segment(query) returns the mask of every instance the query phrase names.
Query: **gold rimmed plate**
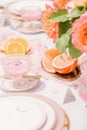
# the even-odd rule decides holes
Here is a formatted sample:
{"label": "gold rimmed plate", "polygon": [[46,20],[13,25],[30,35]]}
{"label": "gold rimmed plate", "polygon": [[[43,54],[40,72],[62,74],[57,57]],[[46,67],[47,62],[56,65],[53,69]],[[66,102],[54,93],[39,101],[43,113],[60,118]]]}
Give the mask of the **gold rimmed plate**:
{"label": "gold rimmed plate", "polygon": [[[15,128],[21,128],[21,130],[25,130],[26,127],[26,130],[33,127],[36,130],[37,130],[36,126],[42,130],[49,130],[47,129],[54,130],[59,130],[63,128],[65,123],[65,116],[64,112],[58,104],[52,100],[43,96],[34,94],[29,94],[23,93],[19,94],[15,93],[17,94],[10,94],[6,95],[1,98],[0,99],[0,107],[0,114],[1,112],[3,116],[3,120],[1,117],[1,122],[2,122],[0,127],[2,126],[3,129],[8,127],[9,130]],[[36,118],[39,119],[34,123],[33,121],[36,119],[33,119],[33,117],[30,117],[29,114],[32,116],[30,112],[31,111],[36,112],[37,109]],[[4,126],[3,125],[5,120],[6,120],[6,124],[4,128]],[[31,123],[30,126],[29,125],[31,122],[30,118],[31,120],[32,118],[33,126]],[[12,123],[11,124],[14,124],[11,126],[10,124],[10,119]],[[2,110],[3,105],[6,109],[3,109]],[[34,106],[33,110],[31,109],[29,109],[33,107]],[[15,120],[18,119],[18,122]],[[40,118],[43,120],[39,120]],[[19,123],[23,121],[23,123]],[[42,117],[43,117],[45,118],[42,119]],[[8,112],[7,113],[7,114],[4,113]],[[36,111],[35,109],[36,107]],[[24,116],[24,120],[23,118]],[[30,120],[30,122],[28,121]],[[68,123],[69,125],[69,122]],[[42,124],[44,125],[41,125]]]}

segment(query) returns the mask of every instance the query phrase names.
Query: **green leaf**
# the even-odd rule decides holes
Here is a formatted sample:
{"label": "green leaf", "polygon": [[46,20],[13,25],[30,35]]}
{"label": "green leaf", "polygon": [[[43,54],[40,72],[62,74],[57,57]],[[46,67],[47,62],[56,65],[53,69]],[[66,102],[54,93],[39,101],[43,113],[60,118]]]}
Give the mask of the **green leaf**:
{"label": "green leaf", "polygon": [[56,43],[56,46],[60,52],[66,52],[66,48],[68,47],[70,39],[70,36],[66,34],[63,34],[58,40]]}
{"label": "green leaf", "polygon": [[87,7],[83,6],[85,7],[81,6],[79,6],[75,8],[71,10],[71,11],[68,16],[69,19],[77,18],[81,16],[85,11],[86,13]]}
{"label": "green leaf", "polygon": [[72,27],[70,21],[65,21],[67,22],[63,22],[59,23],[59,28],[58,29],[59,33],[58,31],[59,37],[63,34],[69,32],[69,31],[71,28]]}
{"label": "green leaf", "polygon": [[59,9],[55,11],[50,15],[49,20],[52,22],[64,22],[68,20],[67,17],[68,13],[67,10],[63,9]]}
{"label": "green leaf", "polygon": [[82,53],[81,52],[81,51],[75,48],[71,42],[69,44],[69,52],[72,57],[72,58],[76,58],[80,57]]}

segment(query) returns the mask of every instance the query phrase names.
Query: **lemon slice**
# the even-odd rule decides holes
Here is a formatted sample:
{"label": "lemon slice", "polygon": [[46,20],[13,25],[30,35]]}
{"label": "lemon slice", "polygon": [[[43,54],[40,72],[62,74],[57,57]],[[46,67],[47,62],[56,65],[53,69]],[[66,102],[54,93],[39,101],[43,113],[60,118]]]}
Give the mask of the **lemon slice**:
{"label": "lemon slice", "polygon": [[18,54],[25,54],[25,49],[23,45],[19,43],[15,42],[14,43],[10,43],[5,49],[5,53],[9,55]]}

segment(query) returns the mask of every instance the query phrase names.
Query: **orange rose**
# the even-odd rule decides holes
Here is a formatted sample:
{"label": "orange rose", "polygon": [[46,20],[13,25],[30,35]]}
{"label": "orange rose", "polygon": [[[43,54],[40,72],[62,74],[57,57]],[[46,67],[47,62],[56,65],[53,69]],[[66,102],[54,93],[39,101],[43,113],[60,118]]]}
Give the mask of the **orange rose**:
{"label": "orange rose", "polygon": [[42,14],[42,24],[43,28],[47,34],[50,38],[54,39],[55,42],[58,38],[58,23],[52,22],[51,23],[48,19],[50,15],[54,10],[54,9],[47,5],[46,4],[46,9]]}
{"label": "orange rose", "polygon": [[72,1],[70,0],[53,0],[55,6],[59,8],[61,8],[65,6],[69,1]]}

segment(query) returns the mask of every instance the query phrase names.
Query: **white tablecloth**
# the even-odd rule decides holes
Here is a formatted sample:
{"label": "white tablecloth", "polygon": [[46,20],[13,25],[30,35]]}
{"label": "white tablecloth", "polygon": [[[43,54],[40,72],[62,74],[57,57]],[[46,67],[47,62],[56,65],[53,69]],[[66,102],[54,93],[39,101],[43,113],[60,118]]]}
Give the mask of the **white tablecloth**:
{"label": "white tablecloth", "polygon": [[[77,92],[77,90],[71,87],[63,82],[64,83],[60,82],[56,82],[55,80],[49,79],[48,80],[42,77],[40,81],[40,85],[38,86],[34,89],[27,91],[27,93],[34,93],[41,94],[50,98],[56,101],[67,113],[69,117],[70,121],[70,130],[87,130],[87,108],[86,108],[84,103],[80,98]],[[47,43],[48,39],[48,38],[46,34],[44,33],[41,33],[37,34],[22,34],[23,36],[29,40],[31,40],[35,38],[38,39],[40,39],[46,43],[49,48],[49,44],[50,41],[50,44],[52,44],[51,42],[53,41],[49,40],[49,42],[48,41]],[[75,96],[76,100],[71,102],[67,103],[64,104],[65,94],[66,96],[67,90],[69,90],[70,88],[70,90],[73,94]],[[4,91],[0,89],[0,95],[5,94],[9,93],[8,92],[4,92]],[[0,68],[0,75],[1,73],[1,66]]]}
{"label": "white tablecloth", "polygon": [[[70,121],[70,130],[87,130],[87,122],[86,124],[87,116],[87,108],[86,108],[84,103],[80,98],[78,95],[77,90],[73,88],[68,85],[64,84],[64,82],[59,82],[59,83],[51,79],[44,79],[42,76],[40,83],[41,84],[34,89],[27,91],[27,93],[36,93],[41,94],[50,98],[56,101],[67,113],[69,117]],[[76,99],[77,100],[64,104],[63,105],[64,99],[66,94],[68,89],[70,89],[75,97]],[[44,40],[46,38],[47,40],[47,38],[46,34],[42,33],[40,34],[28,35],[24,35],[23,33],[23,37],[24,36],[28,39],[38,38]],[[0,89],[0,95],[7,93]]]}

